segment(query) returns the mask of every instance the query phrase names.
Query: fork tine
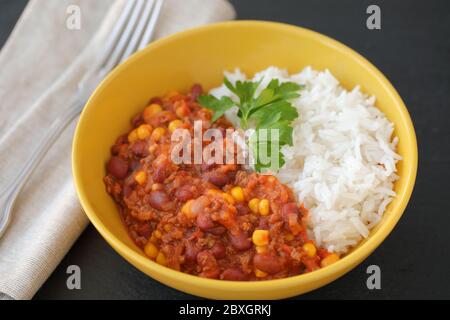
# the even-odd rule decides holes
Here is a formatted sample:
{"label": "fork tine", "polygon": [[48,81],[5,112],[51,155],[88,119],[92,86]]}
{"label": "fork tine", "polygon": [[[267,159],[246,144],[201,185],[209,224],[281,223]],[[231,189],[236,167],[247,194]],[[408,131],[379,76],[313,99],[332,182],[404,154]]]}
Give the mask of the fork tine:
{"label": "fork tine", "polygon": [[118,41],[111,55],[104,66],[103,70],[108,71],[112,70],[119,62],[123,52],[129,42],[138,21],[144,5],[144,0],[137,0],[127,24]]}
{"label": "fork tine", "polygon": [[139,22],[130,41],[128,46],[123,54],[121,60],[120,59],[121,63],[123,61],[137,50],[137,46],[144,32],[144,30],[151,16],[151,13],[153,9],[154,3],[155,5],[155,0],[146,0],[146,4],[143,10],[140,21]]}
{"label": "fork tine", "polygon": [[103,67],[105,64],[108,57],[109,57],[121,34],[126,25],[130,15],[136,3],[136,0],[127,0],[118,19],[113,28],[106,42],[106,45],[99,57],[98,61],[99,63],[99,67]]}
{"label": "fork tine", "polygon": [[156,0],[155,6],[151,17],[144,34],[139,45],[138,50],[140,50],[146,47],[151,40],[154,34],[156,28],[155,28],[161,12],[164,2],[164,0]]}

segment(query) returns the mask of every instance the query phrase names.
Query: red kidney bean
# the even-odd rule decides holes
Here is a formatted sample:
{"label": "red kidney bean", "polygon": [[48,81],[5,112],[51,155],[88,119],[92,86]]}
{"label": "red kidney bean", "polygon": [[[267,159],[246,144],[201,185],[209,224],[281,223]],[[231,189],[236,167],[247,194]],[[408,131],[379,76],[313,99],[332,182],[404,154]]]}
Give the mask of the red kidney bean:
{"label": "red kidney bean", "polygon": [[225,227],[221,226],[216,226],[218,227],[211,228],[207,230],[208,233],[218,236],[223,235],[226,231],[227,229]]}
{"label": "red kidney bean", "polygon": [[120,146],[120,145],[124,144],[128,144],[128,135],[124,134],[124,135],[119,136],[116,141],[115,144]]}
{"label": "red kidney bean", "polygon": [[253,262],[256,268],[260,270],[269,274],[275,274],[282,271],[284,266],[282,259],[272,254],[264,253],[262,254],[256,254],[253,259]]}
{"label": "red kidney bean", "polygon": [[300,212],[300,211],[296,203],[292,202],[291,203],[287,203],[284,205],[283,206],[281,211],[282,213],[283,220],[286,222],[288,222],[290,213],[291,214],[296,214],[297,216]]}
{"label": "red kidney bean", "polygon": [[192,186],[190,185],[185,185],[181,187],[175,192],[175,196],[179,201],[184,202],[189,201],[187,200],[193,199],[195,195],[194,194],[192,191]]}
{"label": "red kidney bean", "polygon": [[208,181],[212,184],[218,187],[222,187],[229,183],[229,178],[227,174],[225,173],[214,171],[209,171],[205,176]]}
{"label": "red kidney bean", "polygon": [[132,144],[131,149],[133,153],[137,156],[142,158],[148,156],[149,152],[148,149],[147,142],[143,140],[139,140]]}
{"label": "red kidney bean", "polygon": [[189,262],[194,262],[197,260],[197,256],[200,250],[191,242],[188,242],[186,245],[184,256],[186,261]]}
{"label": "red kidney bean", "polygon": [[229,268],[223,271],[223,272],[221,275],[221,279],[231,281],[244,281],[248,280],[248,275],[243,272],[240,268],[235,267],[233,268]]}
{"label": "red kidney bean", "polygon": [[107,171],[112,175],[118,179],[124,179],[127,175],[129,167],[129,166],[127,161],[115,156],[112,156],[107,165]]}
{"label": "red kidney bean", "polygon": [[226,254],[226,249],[224,245],[223,245],[221,241],[217,240],[213,246],[210,250],[216,259],[221,259],[225,258]]}
{"label": "red kidney bean", "polygon": [[240,251],[244,251],[249,249],[252,247],[252,243],[249,239],[246,234],[242,232],[236,235],[234,235],[230,234],[230,241],[232,245],[236,250]]}
{"label": "red kidney bean", "polygon": [[203,93],[203,89],[201,85],[200,84],[196,84],[192,86],[191,91],[191,101],[196,101],[201,94]]}
{"label": "red kidney bean", "polygon": [[250,210],[249,210],[248,206],[241,203],[237,203],[236,205],[235,203],[235,206],[237,210],[238,215],[245,215],[249,214]]}
{"label": "red kidney bean", "polygon": [[112,146],[110,150],[111,154],[115,156],[117,156],[119,154],[120,150],[120,145],[115,144],[115,145]]}
{"label": "red kidney bean", "polygon": [[201,230],[206,231],[210,229],[214,228],[215,225],[213,220],[211,218],[208,213],[202,212],[200,212],[197,216],[197,221],[196,219],[197,225]]}
{"label": "red kidney bean", "polygon": [[138,160],[132,159],[131,161],[130,159],[129,166],[129,170],[132,171],[136,170],[140,165],[140,161]]}
{"label": "red kidney bean", "polygon": [[162,106],[163,104],[163,100],[159,97],[156,97],[152,98],[149,102],[150,106],[152,104],[158,104]]}
{"label": "red kidney bean", "polygon": [[152,191],[149,196],[149,199],[150,205],[154,208],[158,210],[164,211],[168,211],[172,209],[173,208],[173,204],[170,200],[169,196],[163,191]]}
{"label": "red kidney bean", "polygon": [[133,127],[133,128],[137,128],[138,127],[142,124],[144,123],[143,116],[142,118],[142,113],[141,113],[137,115],[132,119],[131,123]]}

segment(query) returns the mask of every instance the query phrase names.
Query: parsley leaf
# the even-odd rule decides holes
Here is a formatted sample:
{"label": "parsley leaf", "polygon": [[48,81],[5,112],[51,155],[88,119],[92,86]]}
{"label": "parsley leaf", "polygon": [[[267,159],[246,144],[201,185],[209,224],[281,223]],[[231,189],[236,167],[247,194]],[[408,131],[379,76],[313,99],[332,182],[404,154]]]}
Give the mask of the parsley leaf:
{"label": "parsley leaf", "polygon": [[[285,162],[281,149],[283,145],[293,146],[293,141],[292,137],[293,129],[291,122],[296,119],[299,115],[296,108],[292,106],[290,101],[299,97],[299,91],[305,87],[292,82],[280,83],[279,79],[273,79],[256,97],[256,93],[263,79],[257,82],[247,81],[238,81],[233,85],[226,77],[223,82],[229,90],[238,97],[239,102],[235,103],[230,97],[223,97],[220,99],[210,95],[204,95],[198,98],[198,102],[204,107],[214,111],[212,121],[215,122],[234,106],[238,107],[238,116],[241,122],[241,127],[244,131],[252,125],[256,126],[255,136],[249,143],[256,157],[255,162],[255,170],[260,173],[265,169],[271,168],[277,170],[283,166]],[[272,141],[268,138],[261,138],[260,133],[267,129],[270,136],[270,129],[275,129],[278,134],[278,149],[272,150]],[[258,152],[265,148],[267,157],[276,156],[277,157],[278,166],[271,166],[271,163],[265,163],[263,157]],[[271,155],[274,150],[277,154]]]}
{"label": "parsley leaf", "polygon": [[212,123],[216,121],[225,114],[226,111],[232,108],[235,104],[231,99],[231,98],[225,96],[220,99],[220,100],[215,97],[211,95],[203,95],[198,98],[198,102],[204,107],[215,111],[212,119]]}

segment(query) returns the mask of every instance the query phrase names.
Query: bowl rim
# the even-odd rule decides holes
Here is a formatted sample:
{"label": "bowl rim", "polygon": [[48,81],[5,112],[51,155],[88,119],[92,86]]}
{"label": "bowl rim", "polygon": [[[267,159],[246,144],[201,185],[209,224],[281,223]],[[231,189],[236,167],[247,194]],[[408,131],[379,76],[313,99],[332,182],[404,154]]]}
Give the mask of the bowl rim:
{"label": "bowl rim", "polygon": [[[397,91],[385,76],[369,61],[353,49],[329,37],[309,29],[284,23],[254,20],[241,20],[216,23],[187,30],[156,41],[152,43],[142,51],[136,53],[112,71],[98,86],[89,99],[82,111],[74,136],[72,148],[72,169],[75,187],[81,204],[90,221],[110,245],[122,256],[133,265],[145,265],[154,273],[163,275],[165,279],[172,279],[179,282],[196,287],[213,288],[226,291],[236,291],[236,284],[241,291],[248,292],[262,290],[269,288],[273,290],[297,287],[307,283],[319,282],[323,279],[335,279],[345,274],[359,264],[381,244],[394,228],[403,214],[411,196],[416,179],[418,163],[418,152],[416,135],[410,115],[403,101]],[[400,199],[395,211],[364,243],[335,263],[327,267],[308,273],[286,278],[273,280],[240,282],[210,279],[203,278],[164,267],[136,252],[109,231],[96,215],[93,207],[90,202],[82,185],[80,170],[77,159],[79,155],[77,146],[80,140],[80,125],[88,114],[93,100],[114,79],[126,68],[148,52],[154,49],[184,37],[225,28],[240,28],[243,27],[262,27],[276,29],[283,32],[300,34],[304,37],[313,39],[352,58],[382,84],[383,88],[396,103],[400,109],[401,121],[405,123],[407,128],[407,143],[412,155],[410,159],[412,164],[411,168],[403,173],[406,183],[402,193],[396,195]]]}

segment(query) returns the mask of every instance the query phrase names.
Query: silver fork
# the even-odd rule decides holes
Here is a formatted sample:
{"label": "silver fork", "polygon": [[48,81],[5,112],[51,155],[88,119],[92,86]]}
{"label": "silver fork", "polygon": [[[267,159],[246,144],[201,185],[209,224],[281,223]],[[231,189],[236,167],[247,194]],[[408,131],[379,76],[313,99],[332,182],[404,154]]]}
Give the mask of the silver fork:
{"label": "silver fork", "polygon": [[17,197],[25,184],[42,159],[61,133],[81,112],[89,97],[100,82],[109,72],[133,53],[145,47],[152,39],[154,32],[163,4],[165,0],[127,0],[99,58],[90,70],[88,70],[78,85],[78,90],[74,100],[64,113],[55,119],[45,136],[24,166],[20,173],[5,190],[3,190],[0,196],[0,237],[3,235],[10,221],[13,208]]}

